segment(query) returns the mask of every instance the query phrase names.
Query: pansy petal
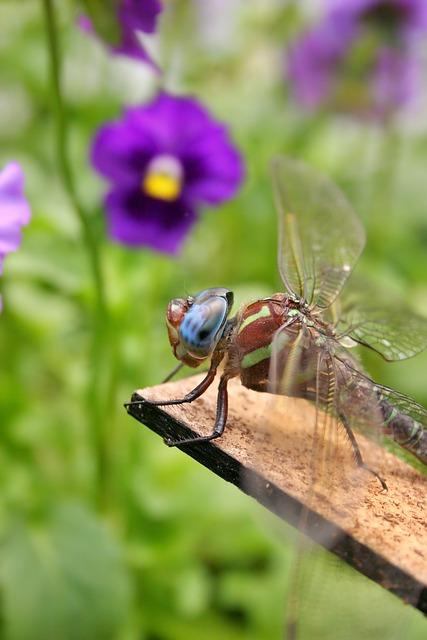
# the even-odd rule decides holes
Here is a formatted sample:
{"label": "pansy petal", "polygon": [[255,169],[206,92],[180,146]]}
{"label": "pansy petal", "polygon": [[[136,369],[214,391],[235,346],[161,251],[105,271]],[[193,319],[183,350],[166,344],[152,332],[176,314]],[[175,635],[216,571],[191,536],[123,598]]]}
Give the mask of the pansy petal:
{"label": "pansy petal", "polygon": [[[106,43],[112,54],[117,55],[124,55],[139,61],[145,62],[150,64],[157,69],[156,65],[151,59],[138,37],[138,32],[151,33],[155,32],[158,15],[162,11],[162,6],[159,0],[121,0],[118,6],[117,16],[121,29],[121,38],[119,44],[114,44]],[[95,30],[89,17],[85,15],[79,17],[77,22],[81,29],[87,33],[94,34]]]}
{"label": "pansy petal", "polygon": [[[394,51],[390,49],[385,49],[379,53],[377,64],[373,72],[371,81],[373,94],[375,103],[379,116],[385,116],[396,107],[402,106],[410,102],[416,93],[416,89],[417,83],[420,77],[420,66],[415,58],[410,56],[406,56],[399,52]],[[399,78],[399,82],[396,82],[396,78]]]}
{"label": "pansy petal", "polygon": [[242,180],[244,171],[241,156],[231,141],[227,128],[216,121],[195,98],[179,97],[161,93],[150,104],[128,108],[119,122],[104,125],[95,136],[92,148],[92,162],[96,169],[113,184],[106,201],[111,235],[118,241],[132,245],[148,245],[156,249],[171,253],[176,252],[195,220],[197,207],[203,204],[219,204],[234,195]]}
{"label": "pansy petal", "polygon": [[204,140],[197,145],[190,146],[187,153],[182,159],[186,178],[184,192],[186,197],[191,201],[212,204],[219,204],[233,196],[242,182],[244,175],[244,167],[242,159],[236,148],[232,145],[225,127],[216,126],[207,130]]}
{"label": "pansy petal", "polygon": [[162,9],[162,3],[158,0],[122,0],[119,9],[119,18],[122,26],[128,30],[139,30],[148,33],[154,33],[156,26],[158,16]]}
{"label": "pansy petal", "polygon": [[99,129],[92,143],[91,158],[93,166],[105,177],[115,182],[130,184],[141,181],[144,169],[148,161],[157,151],[157,147],[155,141],[151,135],[147,135],[142,139],[136,130],[125,121],[105,125]]}
{"label": "pansy petal", "polygon": [[122,40],[118,45],[110,47],[111,52],[115,55],[123,55],[131,58],[135,60],[147,63],[157,69],[157,67],[144,48],[137,35],[134,31],[123,32]]}
{"label": "pansy petal", "polygon": [[[10,222],[12,216],[15,220],[19,214],[16,210],[9,219],[9,222],[2,220],[0,222],[0,253],[4,255],[17,250],[21,243],[21,224],[17,222]],[[4,208],[0,202],[0,217],[2,218],[5,211],[8,207]]]}
{"label": "pansy petal", "polygon": [[307,33],[296,43],[291,48],[288,55],[288,72],[297,100],[304,106],[311,109],[323,103],[328,96],[333,84],[337,64],[343,58],[350,47],[357,33],[357,24],[347,16],[338,16],[332,15],[317,27]]}
{"label": "pansy petal", "polygon": [[185,175],[185,194],[190,201],[217,204],[234,195],[243,178],[244,171],[241,157],[231,140],[227,128],[218,124],[204,107],[193,98],[170,96],[162,92],[154,102],[143,109],[137,107],[129,109],[126,114],[127,122],[139,132],[141,140],[147,137],[155,137],[159,150],[176,156],[183,164]]}
{"label": "pansy petal", "polygon": [[78,25],[81,30],[88,34],[93,35],[95,32],[92,21],[87,15],[83,14],[78,16],[76,20],[76,24]]}
{"label": "pansy petal", "polygon": [[340,109],[381,118],[389,116],[392,111],[407,104],[413,96],[417,83],[413,71],[417,65],[415,47],[425,35],[427,30],[427,3],[423,0],[345,0],[329,0],[325,17],[293,45],[288,56],[288,73],[296,98],[304,107],[313,108],[330,102]]}
{"label": "pansy petal", "polygon": [[149,130],[164,152],[174,153],[178,155],[185,153],[192,141],[196,139],[202,139],[207,130],[213,122],[213,118],[205,108],[194,98],[173,96],[162,92],[149,104],[142,107],[135,107],[127,110],[126,115],[128,123],[136,128],[144,137]]}
{"label": "pansy petal", "polygon": [[105,202],[108,221],[109,235],[115,240],[123,244],[136,247],[147,246],[159,251],[170,254],[178,253],[187,234],[197,219],[196,213],[187,205],[181,201],[171,203],[153,199],[134,191],[113,191],[108,194]]}
{"label": "pansy petal", "polygon": [[333,16],[346,15],[358,19],[378,10],[379,15],[387,15],[388,6],[392,10],[402,13],[400,17],[402,26],[405,30],[408,28],[413,31],[421,31],[427,29],[427,6],[424,0],[344,0],[330,0],[328,8],[328,15]]}
{"label": "pansy petal", "polygon": [[20,166],[17,162],[10,162],[0,173],[0,224],[9,222],[24,225],[28,224],[30,217],[30,208],[24,194],[24,174]]}
{"label": "pansy petal", "polygon": [[17,250],[21,242],[21,227],[29,223],[31,213],[29,205],[24,194],[24,174],[19,164],[15,162],[10,162],[4,169],[0,171],[0,274],[2,271],[4,258],[9,253]]}

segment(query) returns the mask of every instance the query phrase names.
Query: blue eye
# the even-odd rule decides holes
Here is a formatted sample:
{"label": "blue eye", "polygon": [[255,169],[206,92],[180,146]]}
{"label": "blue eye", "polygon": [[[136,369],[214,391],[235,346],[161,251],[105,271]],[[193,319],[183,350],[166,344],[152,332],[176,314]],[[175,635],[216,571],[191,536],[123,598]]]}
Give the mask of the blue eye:
{"label": "blue eye", "polygon": [[227,300],[223,297],[217,296],[212,296],[206,299],[195,300],[183,319],[179,331],[181,340],[188,349],[198,355],[209,355],[216,345],[220,337],[228,315],[229,307]]}

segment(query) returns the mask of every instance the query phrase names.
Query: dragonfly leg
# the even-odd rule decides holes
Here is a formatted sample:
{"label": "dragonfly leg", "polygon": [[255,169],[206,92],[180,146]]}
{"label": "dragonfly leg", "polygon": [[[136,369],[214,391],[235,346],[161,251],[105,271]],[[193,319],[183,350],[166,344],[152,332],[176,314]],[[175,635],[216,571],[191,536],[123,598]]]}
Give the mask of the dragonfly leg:
{"label": "dragonfly leg", "polygon": [[346,417],[341,413],[339,417],[345,429],[353,449],[353,452],[357,466],[369,472],[378,480],[382,487],[383,491],[388,491],[387,485],[384,479],[374,470],[364,463],[356,438],[348,422]]}
{"label": "dragonfly leg", "polygon": [[180,362],[162,381],[162,384],[164,384],[171,380],[175,375],[177,373],[184,367],[184,363]]}
{"label": "dragonfly leg", "polygon": [[[154,405],[159,406],[178,405],[191,402],[200,397],[212,383],[216,374],[219,361],[213,359],[208,372],[204,379],[193,389],[183,397],[184,398],[162,401],[148,401]],[[140,400],[133,401],[124,404],[125,408],[146,402],[142,399]]]}
{"label": "dragonfly leg", "polygon": [[167,438],[163,441],[170,447],[196,443],[207,442],[219,437],[223,434],[226,424],[228,412],[228,394],[227,390],[228,376],[222,376],[218,386],[217,407],[214,429],[210,435],[180,440],[172,440],[171,438]]}

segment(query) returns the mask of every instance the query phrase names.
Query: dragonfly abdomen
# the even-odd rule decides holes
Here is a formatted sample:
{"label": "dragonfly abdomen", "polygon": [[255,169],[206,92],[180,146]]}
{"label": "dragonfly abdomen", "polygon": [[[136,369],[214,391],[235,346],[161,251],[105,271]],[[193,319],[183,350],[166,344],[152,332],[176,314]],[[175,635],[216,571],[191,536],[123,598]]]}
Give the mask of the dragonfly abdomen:
{"label": "dragonfly abdomen", "polygon": [[425,430],[423,425],[411,417],[401,412],[388,402],[383,400],[380,404],[384,419],[385,433],[391,437],[396,443],[410,452],[426,465],[427,463],[427,430]]}

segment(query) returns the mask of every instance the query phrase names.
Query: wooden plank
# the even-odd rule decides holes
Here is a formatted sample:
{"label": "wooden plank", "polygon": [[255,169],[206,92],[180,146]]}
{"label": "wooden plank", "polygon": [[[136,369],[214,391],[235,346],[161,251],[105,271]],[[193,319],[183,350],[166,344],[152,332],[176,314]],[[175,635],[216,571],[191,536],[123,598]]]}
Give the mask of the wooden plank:
{"label": "wooden plank", "polygon": [[[254,497],[267,508],[294,526],[300,526],[303,513],[305,532],[315,541],[327,547],[350,565],[422,612],[427,614],[427,556],[426,477],[373,442],[358,435],[358,441],[366,461],[387,480],[388,492],[384,494],[376,480],[363,470],[357,472],[363,480],[361,487],[347,487],[336,494],[337,506],[331,509],[321,500],[307,503],[307,490],[313,441],[310,429],[314,409],[307,401],[282,397],[280,409],[272,410],[272,396],[247,390],[234,380],[229,385],[229,418],[224,435],[216,441],[180,446],[183,451],[218,475]],[[149,401],[166,400],[182,397],[200,381],[200,375],[187,379],[137,391],[131,399],[138,402],[127,409],[129,413],[164,438],[181,439],[205,435],[211,432],[216,410],[216,389],[214,385],[199,399],[190,404],[159,408]],[[280,424],[280,437],[272,438],[265,428],[266,415],[270,423]],[[328,479],[333,484],[333,469]]]}

